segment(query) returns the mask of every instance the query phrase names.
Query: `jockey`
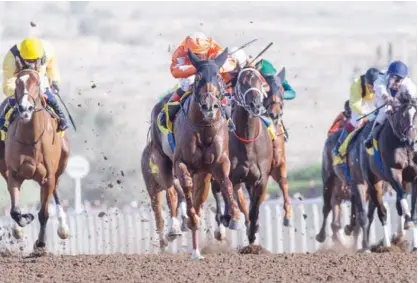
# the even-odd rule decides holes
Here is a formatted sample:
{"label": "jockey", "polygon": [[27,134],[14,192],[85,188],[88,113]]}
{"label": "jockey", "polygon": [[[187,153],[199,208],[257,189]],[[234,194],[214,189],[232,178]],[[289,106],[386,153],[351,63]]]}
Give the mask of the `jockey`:
{"label": "jockey", "polygon": [[[16,75],[21,71],[18,66],[23,66],[23,69],[28,68],[38,71],[41,78],[41,88],[46,97],[46,101],[53,109],[60,119],[59,124],[59,130],[64,130],[68,128],[67,122],[64,113],[63,113],[53,92],[59,92],[60,76],[57,65],[57,61],[55,51],[53,47],[49,42],[33,37],[28,37],[19,44],[14,45],[6,54],[3,63],[3,91],[6,97],[0,107],[0,130],[2,130],[2,135],[4,138],[5,124],[5,116],[10,109],[15,106],[16,102],[14,97],[16,85]],[[20,64],[16,63],[19,59]]]}
{"label": "jockey", "polygon": [[361,117],[367,115],[375,109],[374,102],[375,95],[373,91],[373,84],[377,79],[380,73],[378,69],[374,68],[369,68],[366,73],[355,79],[350,88],[350,107],[352,111],[351,119],[346,123],[342,132],[332,152],[336,157],[341,155],[339,150],[341,146],[346,139],[348,135],[356,129],[362,127],[367,120],[367,117],[364,117],[361,121],[356,121]]}
{"label": "jockey", "polygon": [[339,114],[334,121],[328,132],[328,136],[329,136],[340,129],[341,128],[350,120],[352,111],[351,110],[349,103],[349,100],[347,100],[344,104],[344,111],[343,111],[340,113]]}
{"label": "jockey", "polygon": [[374,84],[374,89],[376,96],[375,103],[377,108],[386,104],[386,107],[379,111],[375,120],[372,130],[364,143],[367,148],[371,148],[373,139],[378,135],[383,125],[389,111],[392,111],[393,100],[397,98],[397,94],[406,91],[414,98],[416,99],[416,86],[408,76],[408,68],[402,61],[394,61],[389,66],[386,74],[381,74]]}
{"label": "jockey", "polygon": [[[191,90],[194,80],[196,69],[191,63],[187,55],[187,51],[189,50],[203,60],[214,59],[224,50],[215,40],[199,32],[196,32],[191,35],[187,36],[175,50],[172,56],[172,62],[170,68],[171,73],[173,77],[179,80],[180,87],[174,92],[167,103],[169,120],[172,121],[172,120],[181,107],[179,102],[185,93]],[[225,81],[226,78],[226,74],[234,70],[237,65],[235,60],[229,57],[220,70],[221,75]],[[232,119],[230,119],[231,113],[224,108],[227,102],[226,97],[223,97],[222,102],[223,109],[228,122],[228,126],[231,131],[235,129]],[[160,122],[169,132],[169,139],[173,138],[172,133],[172,129],[168,129],[166,113],[163,111],[161,115]],[[228,93],[222,93],[223,96]]]}

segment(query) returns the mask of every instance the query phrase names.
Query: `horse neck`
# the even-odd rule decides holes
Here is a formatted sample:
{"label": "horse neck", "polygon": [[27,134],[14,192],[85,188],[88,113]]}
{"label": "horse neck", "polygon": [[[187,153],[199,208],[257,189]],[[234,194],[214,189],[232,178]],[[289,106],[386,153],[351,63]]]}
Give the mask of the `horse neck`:
{"label": "horse neck", "polygon": [[46,119],[45,110],[34,112],[32,118],[28,123],[24,123],[20,121],[20,118],[18,118],[18,125],[16,135],[19,136],[19,141],[24,143],[31,144],[38,141],[42,135],[45,129],[46,125]]}
{"label": "horse neck", "polygon": [[236,131],[239,136],[245,138],[254,138],[257,134],[259,132],[260,122],[259,117],[251,116],[249,112],[242,107],[237,105],[235,109],[234,110],[233,119],[236,126]]}

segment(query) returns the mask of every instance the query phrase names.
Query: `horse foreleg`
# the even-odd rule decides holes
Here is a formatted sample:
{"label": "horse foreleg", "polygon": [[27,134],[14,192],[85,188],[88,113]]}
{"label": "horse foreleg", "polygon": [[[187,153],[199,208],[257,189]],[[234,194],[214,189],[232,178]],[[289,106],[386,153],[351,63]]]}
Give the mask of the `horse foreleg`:
{"label": "horse foreleg", "polygon": [[5,143],[2,141],[0,141],[0,174],[2,175],[6,182],[7,182],[8,178],[8,171],[7,166],[5,162]]}
{"label": "horse foreleg", "polygon": [[362,251],[369,251],[369,244],[368,240],[367,231],[368,220],[366,215],[365,208],[367,188],[367,184],[357,182],[351,186],[352,198],[353,202],[352,205],[355,205],[356,219],[362,230],[363,235],[362,244]]}
{"label": "horse foreleg", "polygon": [[247,228],[250,223],[249,214],[248,212],[247,205],[243,191],[241,184],[237,184],[235,185],[234,186],[234,190],[236,194],[237,198],[238,205],[240,210],[244,215],[245,219],[245,224]]}
{"label": "horse foreleg", "polygon": [[345,246],[345,238],[342,227],[341,226],[341,210],[340,212],[341,199],[337,194],[336,190],[333,190],[331,198],[332,216],[331,228],[333,233],[332,238],[333,242],[338,242]]}
{"label": "horse foreleg", "polygon": [[68,238],[69,236],[69,227],[67,223],[67,217],[61,204],[58,195],[57,189],[58,183],[58,179],[57,182],[56,187],[53,193],[53,196],[55,200],[56,206],[56,214],[58,222],[58,226],[57,233],[60,238],[64,240]]}
{"label": "horse foreleg", "polygon": [[223,196],[224,195],[226,203],[225,205],[228,206],[228,211],[230,212],[231,218],[228,228],[232,230],[237,230],[239,227],[240,212],[236,203],[234,199],[233,191],[233,187],[231,182],[229,178],[230,166],[230,162],[227,156],[224,154],[220,159],[218,165],[214,168],[213,172],[213,176],[215,180],[219,183]]}
{"label": "horse foreleg", "polygon": [[253,193],[251,196],[250,207],[250,212],[249,216],[250,218],[250,222],[249,229],[247,229],[247,234],[249,242],[249,244],[253,244],[256,239],[256,238],[255,234],[258,232],[259,228],[259,222],[258,224],[259,216],[259,209],[265,197],[266,193],[266,189],[267,181],[262,179],[256,184],[254,188]]}
{"label": "horse foreleg", "polygon": [[213,196],[214,196],[216,205],[215,216],[215,220],[217,224],[217,226],[214,232],[214,237],[219,241],[221,241],[225,239],[226,235],[226,230],[225,225],[223,221],[224,219],[221,208],[222,195],[220,187],[216,180],[212,180],[211,184],[211,188]]}
{"label": "horse foreleg", "polygon": [[48,206],[52,195],[56,187],[56,180],[55,175],[49,175],[45,183],[41,184],[40,195],[41,206],[38,215],[38,219],[40,224],[40,228],[39,232],[38,237],[34,245],[34,252],[40,255],[44,255],[46,252],[46,243],[45,239],[46,227],[49,217]]}
{"label": "horse foreleg", "polygon": [[173,185],[167,189],[166,194],[166,198],[168,206],[170,211],[170,215],[171,217],[168,223],[168,235],[167,237],[169,241],[173,241],[174,240],[178,237],[182,235],[180,224],[180,222],[177,217],[178,197],[175,189]]}
{"label": "horse foreleg", "polygon": [[13,225],[13,234],[16,239],[21,239],[23,236],[23,231],[22,227],[24,227],[33,221],[34,217],[32,214],[22,214],[20,208],[20,189],[23,182],[21,178],[14,176],[14,174],[9,174],[7,181],[8,190],[10,195],[11,202],[11,206],[10,215],[17,225]]}
{"label": "horse foreleg", "polygon": [[396,206],[398,214],[400,217],[405,216],[405,229],[413,228],[413,224],[410,212],[408,203],[405,192],[405,189],[402,184],[403,184],[402,179],[402,171],[398,169],[394,168],[391,168],[389,173],[388,180],[388,181],[391,185],[394,190],[395,188],[397,198],[396,201]]}
{"label": "horse foreleg", "polygon": [[187,207],[187,213],[188,217],[187,221],[187,225],[190,230],[192,230],[193,245],[193,249],[192,258],[199,258],[200,254],[198,248],[197,229],[198,231],[200,223],[200,219],[196,212],[196,211],[193,205],[193,180],[191,175],[187,167],[183,162],[177,161],[175,164],[175,174],[179,179],[181,186],[184,190],[186,203]]}
{"label": "horse foreleg", "polygon": [[292,217],[292,211],[289,194],[289,187],[287,177],[287,167],[286,162],[283,162],[279,167],[273,168],[271,175],[272,177],[279,185],[283,195],[284,205],[284,209],[285,213],[283,221],[283,225],[286,226],[290,226],[290,222]]}
{"label": "horse foreleg", "polygon": [[323,215],[323,219],[321,228],[319,232],[316,236],[316,240],[321,243],[325,242],[326,237],[326,233],[325,228],[327,221],[328,216],[332,208],[331,205],[331,201],[332,193],[334,189],[334,184],[329,178],[328,181],[324,182],[323,197],[323,210],[322,208]]}
{"label": "horse foreleg", "polygon": [[186,223],[187,219],[186,205],[185,200],[185,196],[182,188],[178,179],[176,178],[173,179],[173,183],[176,193],[177,191],[178,203],[178,207],[177,207],[179,215],[182,221],[181,227],[181,231],[183,232],[187,231]]}

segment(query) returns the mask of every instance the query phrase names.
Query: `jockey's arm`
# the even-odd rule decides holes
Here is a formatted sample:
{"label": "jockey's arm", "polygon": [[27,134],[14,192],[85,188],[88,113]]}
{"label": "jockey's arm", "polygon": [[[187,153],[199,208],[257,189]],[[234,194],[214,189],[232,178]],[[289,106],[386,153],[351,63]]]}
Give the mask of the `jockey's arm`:
{"label": "jockey's arm", "polygon": [[284,79],[282,83],[282,84],[284,91],[284,99],[287,100],[292,100],[294,99],[296,95],[295,91],[290,85],[286,79]]}
{"label": "jockey's arm", "polygon": [[368,113],[364,113],[363,109],[362,108],[362,99],[363,101],[362,94],[361,85],[360,85],[356,82],[355,82],[351,85],[350,90],[350,92],[349,105],[352,111],[359,115],[364,115]]}
{"label": "jockey's arm", "polygon": [[386,80],[379,78],[374,83],[373,90],[374,88],[375,96],[375,101],[376,107],[379,107],[386,103],[389,97],[392,97],[389,93],[387,89],[387,87]]}
{"label": "jockey's arm", "polygon": [[170,68],[171,73],[173,77],[178,79],[183,78],[187,78],[195,74],[196,70],[194,66],[190,64],[190,65],[186,64],[187,60],[187,55],[184,50],[183,46],[179,46],[174,52],[172,58],[172,62]]}
{"label": "jockey's arm", "polygon": [[15,59],[13,55],[10,51],[8,51],[4,59],[2,68],[3,72],[3,92],[6,97],[13,97],[14,95],[15,90],[16,86],[16,63]]}

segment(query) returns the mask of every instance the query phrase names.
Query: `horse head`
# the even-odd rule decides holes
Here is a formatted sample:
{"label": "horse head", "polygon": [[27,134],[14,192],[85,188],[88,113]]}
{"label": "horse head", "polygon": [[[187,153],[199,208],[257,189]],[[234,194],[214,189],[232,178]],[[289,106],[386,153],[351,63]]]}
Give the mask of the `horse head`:
{"label": "horse head", "polygon": [[285,69],[283,68],[279,73],[273,76],[266,76],[266,80],[270,87],[270,88],[267,94],[267,98],[264,104],[271,119],[276,123],[277,123],[283,114],[284,100],[284,90],[282,86],[282,82],[285,76]]}
{"label": "horse head", "polygon": [[201,113],[203,114],[204,120],[210,122],[217,118],[221,104],[221,99],[220,99],[222,87],[221,78],[219,70],[227,59],[228,51],[227,48],[213,60],[202,60],[196,55],[189,50],[188,51],[188,56],[192,64],[196,69],[195,79],[193,87],[194,102],[199,105]]}
{"label": "horse head", "polygon": [[259,116],[263,114],[266,110],[263,103],[267,96],[263,86],[264,82],[261,75],[255,68],[251,67],[246,67],[239,72],[236,85],[235,86],[235,99],[239,105],[245,109],[253,116]]}
{"label": "horse head", "polygon": [[24,69],[17,74],[15,96],[19,117],[22,119],[23,123],[27,123],[31,121],[34,113],[43,109],[42,103],[41,86],[41,78],[38,72],[34,70],[30,69]]}
{"label": "horse head", "polygon": [[403,142],[407,142],[409,146],[413,146],[416,141],[416,125],[417,107],[417,103],[416,98],[414,98],[407,92],[399,94],[398,102],[400,102],[396,106],[392,115],[392,121],[391,125],[396,136]]}

